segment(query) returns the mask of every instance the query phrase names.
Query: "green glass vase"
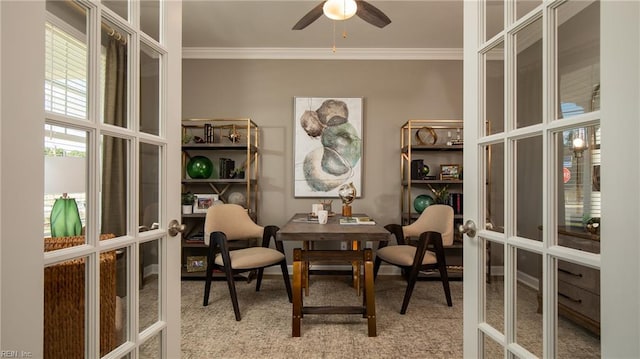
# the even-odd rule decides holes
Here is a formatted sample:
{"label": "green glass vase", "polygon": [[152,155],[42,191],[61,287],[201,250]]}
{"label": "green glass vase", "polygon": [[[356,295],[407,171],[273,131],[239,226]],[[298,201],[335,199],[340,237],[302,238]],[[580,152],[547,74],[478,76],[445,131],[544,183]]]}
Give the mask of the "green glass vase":
{"label": "green glass vase", "polygon": [[72,198],[57,198],[52,209],[50,218],[51,228],[51,237],[59,237],[76,236],[81,235],[82,226],[76,200]]}

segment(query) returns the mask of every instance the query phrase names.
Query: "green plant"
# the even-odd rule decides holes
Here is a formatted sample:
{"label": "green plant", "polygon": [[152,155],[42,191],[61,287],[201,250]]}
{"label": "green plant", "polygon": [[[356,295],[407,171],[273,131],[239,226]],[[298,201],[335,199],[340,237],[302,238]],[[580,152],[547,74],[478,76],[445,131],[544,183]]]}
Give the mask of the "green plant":
{"label": "green plant", "polygon": [[190,192],[182,193],[181,198],[181,204],[184,205],[193,205],[195,201],[195,195],[189,191]]}
{"label": "green plant", "polygon": [[440,204],[444,204],[447,203],[449,195],[448,189],[448,185],[445,185],[436,189],[430,185],[429,186],[430,190],[431,190],[436,198],[435,199],[436,203]]}

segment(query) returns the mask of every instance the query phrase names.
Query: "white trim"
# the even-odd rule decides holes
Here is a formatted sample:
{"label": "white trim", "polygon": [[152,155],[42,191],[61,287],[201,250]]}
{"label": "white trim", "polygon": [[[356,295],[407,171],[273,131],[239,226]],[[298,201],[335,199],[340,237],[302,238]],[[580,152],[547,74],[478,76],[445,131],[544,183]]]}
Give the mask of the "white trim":
{"label": "white trim", "polygon": [[462,60],[463,52],[462,48],[339,48],[334,52],[329,48],[244,48],[222,47],[215,48],[207,47],[182,47],[182,59],[275,59],[340,60]]}

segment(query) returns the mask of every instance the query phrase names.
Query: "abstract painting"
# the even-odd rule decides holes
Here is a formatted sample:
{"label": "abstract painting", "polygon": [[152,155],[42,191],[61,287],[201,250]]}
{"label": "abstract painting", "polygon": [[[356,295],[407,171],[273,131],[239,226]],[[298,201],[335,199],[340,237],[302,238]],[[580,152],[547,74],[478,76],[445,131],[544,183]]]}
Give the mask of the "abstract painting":
{"label": "abstract painting", "polygon": [[343,184],[352,182],[356,188],[358,198],[362,195],[361,169],[362,165],[362,127],[363,121],[362,98],[331,98],[298,97],[294,99],[294,159],[295,163],[294,178],[294,197],[338,197],[337,190]]}

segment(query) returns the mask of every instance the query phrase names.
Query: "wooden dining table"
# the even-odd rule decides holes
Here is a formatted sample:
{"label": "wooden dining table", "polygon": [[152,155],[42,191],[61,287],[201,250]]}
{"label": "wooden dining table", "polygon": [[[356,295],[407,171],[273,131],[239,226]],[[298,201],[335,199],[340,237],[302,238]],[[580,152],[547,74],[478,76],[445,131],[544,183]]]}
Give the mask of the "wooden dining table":
{"label": "wooden dining table", "polygon": [[[297,213],[277,232],[277,239],[284,241],[295,241],[316,243],[321,242],[334,242],[347,241],[361,243],[352,250],[316,250],[313,246],[301,248],[295,248],[293,252],[293,298],[292,337],[301,337],[301,320],[305,314],[359,314],[366,318],[368,323],[368,336],[373,337],[377,336],[376,327],[375,294],[373,272],[373,256],[371,248],[364,248],[364,242],[385,241],[389,239],[389,232],[378,224],[340,224],[340,215],[331,216],[326,224],[320,224],[316,221],[309,220],[309,213]],[[303,277],[308,268],[305,264],[311,261],[322,261],[328,263],[353,263],[364,264],[364,292],[362,306],[304,306],[303,299]],[[367,214],[354,214],[353,217],[367,217]]]}

